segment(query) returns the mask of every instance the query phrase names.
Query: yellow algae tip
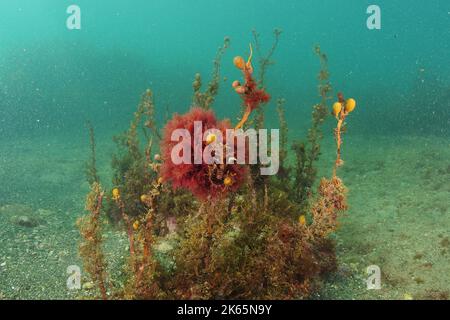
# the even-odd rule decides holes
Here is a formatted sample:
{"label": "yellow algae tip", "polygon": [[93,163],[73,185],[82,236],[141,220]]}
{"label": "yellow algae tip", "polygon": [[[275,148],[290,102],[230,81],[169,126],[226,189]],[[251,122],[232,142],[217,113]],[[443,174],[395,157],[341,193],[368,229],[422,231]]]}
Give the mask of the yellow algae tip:
{"label": "yellow algae tip", "polygon": [[338,116],[342,109],[342,104],[339,102],[335,102],[333,105],[332,110],[333,108],[333,114],[335,117],[339,117]]}
{"label": "yellow algae tip", "polygon": [[211,133],[206,137],[206,143],[209,144],[210,144],[216,141],[216,135]]}
{"label": "yellow algae tip", "polygon": [[356,101],[352,98],[351,98],[347,100],[345,104],[345,112],[348,113],[352,112],[355,109],[356,105]]}
{"label": "yellow algae tip", "polygon": [[133,224],[133,229],[136,230],[139,228],[139,221],[136,220]]}
{"label": "yellow algae tip", "polygon": [[227,186],[231,186],[233,183],[233,181],[231,177],[226,177],[224,180],[224,185]]}
{"label": "yellow algae tip", "polygon": [[298,220],[300,225],[303,226],[307,225],[306,224],[306,219],[305,215],[300,215]]}
{"label": "yellow algae tip", "polygon": [[114,188],[112,191],[112,196],[114,200],[117,200],[120,196],[120,192],[118,188]]}
{"label": "yellow algae tip", "polygon": [[246,64],[244,59],[240,56],[236,56],[233,61],[233,62],[236,67],[237,68],[241,70],[243,70],[245,68]]}

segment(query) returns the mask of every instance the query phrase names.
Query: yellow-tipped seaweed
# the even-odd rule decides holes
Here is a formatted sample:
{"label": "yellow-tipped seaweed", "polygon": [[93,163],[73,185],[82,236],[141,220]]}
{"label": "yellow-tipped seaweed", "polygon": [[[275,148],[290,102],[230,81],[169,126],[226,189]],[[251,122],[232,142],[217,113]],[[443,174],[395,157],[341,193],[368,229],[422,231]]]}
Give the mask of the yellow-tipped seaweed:
{"label": "yellow-tipped seaweed", "polygon": [[335,178],[336,174],[337,168],[343,165],[344,161],[341,159],[341,155],[342,135],[346,130],[346,126],[345,121],[346,117],[355,109],[356,105],[356,101],[352,98],[345,100],[342,93],[338,93],[338,101],[334,103],[332,112],[335,117],[337,121],[337,125],[334,132],[337,146],[337,156],[334,167],[333,171],[333,175]]}
{"label": "yellow-tipped seaweed", "polygon": [[[96,181],[93,185],[86,205],[91,214],[79,221],[83,240],[80,250],[86,269],[99,289],[102,298],[149,299],[301,299],[310,297],[319,287],[325,275],[336,270],[337,264],[333,238],[329,236],[337,229],[339,213],[347,209],[347,190],[335,171],[340,161],[341,134],[345,128],[345,117],[357,107],[354,99],[344,100],[341,94],[332,111],[338,122],[335,132],[338,148],[338,153],[332,179],[321,179],[318,189],[314,189],[317,173],[316,162],[320,156],[321,127],[329,113],[327,103],[331,89],[326,56],[317,45],[314,52],[320,57],[319,88],[320,102],[312,108],[312,124],[307,137],[307,143],[294,143],[293,147],[295,164],[290,163],[288,144],[288,125],[284,112],[285,99],[278,99],[278,109],[281,131],[281,170],[273,177],[254,174],[263,165],[213,164],[185,164],[179,166],[171,162],[171,133],[176,129],[190,127],[198,119],[213,127],[218,125],[234,129],[229,121],[218,121],[211,109],[218,89],[219,60],[228,45],[228,39],[216,57],[212,83],[206,92],[200,92],[201,80],[198,75],[194,84],[194,103],[202,108],[193,108],[184,115],[175,115],[165,126],[161,138],[154,122],[154,109],[151,91],[146,91],[128,131],[117,139],[119,151],[113,158],[114,177],[112,190],[105,194]],[[245,115],[236,127],[262,127],[263,121],[246,121],[251,111],[260,109],[270,98],[262,80],[278,40],[279,32],[275,32],[275,43],[266,58],[260,58],[261,79],[253,79],[252,48],[248,60],[238,57],[232,62],[243,74],[244,82],[233,81],[233,87],[242,100]],[[101,212],[115,217],[119,227],[123,228],[128,239],[128,253],[119,253],[124,257],[123,270],[127,271],[115,279],[115,272],[106,278],[106,266],[103,251],[99,216]],[[208,148],[219,142],[218,136],[211,133],[201,145]],[[153,140],[159,140],[159,153],[152,153]],[[145,145],[140,146],[140,129],[144,129]],[[103,196],[108,206],[102,211]],[[96,161],[90,161],[93,168]],[[258,54],[259,43],[255,47]]]}

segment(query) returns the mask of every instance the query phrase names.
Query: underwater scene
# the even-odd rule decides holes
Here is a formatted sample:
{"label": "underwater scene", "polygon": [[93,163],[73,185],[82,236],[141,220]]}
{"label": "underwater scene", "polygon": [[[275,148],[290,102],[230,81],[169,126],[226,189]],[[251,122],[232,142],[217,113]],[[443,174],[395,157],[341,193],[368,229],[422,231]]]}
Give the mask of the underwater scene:
{"label": "underwater scene", "polygon": [[0,0],[0,300],[144,300],[449,300],[450,288],[450,1],[281,0],[213,1],[203,0],[70,0]]}

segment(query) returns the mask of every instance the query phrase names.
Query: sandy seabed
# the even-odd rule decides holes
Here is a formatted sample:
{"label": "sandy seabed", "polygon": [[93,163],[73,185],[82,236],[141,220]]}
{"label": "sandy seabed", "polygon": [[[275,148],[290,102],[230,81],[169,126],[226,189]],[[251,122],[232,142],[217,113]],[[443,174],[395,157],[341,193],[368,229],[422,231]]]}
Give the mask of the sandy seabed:
{"label": "sandy seabed", "polygon": [[[348,187],[350,209],[341,219],[341,226],[335,236],[340,267],[337,273],[329,276],[321,292],[314,295],[313,299],[449,299],[450,295],[450,173],[450,139],[441,137],[381,136],[368,136],[347,135],[342,150],[345,164],[338,172]],[[89,146],[86,140],[70,142],[56,139],[5,141],[0,144],[0,299],[70,299],[89,294],[90,286],[86,285],[82,292],[68,291],[66,285],[68,265],[81,265],[77,252],[79,236],[74,221],[83,213],[85,193],[89,190],[83,174],[83,164],[89,154]],[[107,186],[110,182],[110,158],[115,148],[110,139],[97,139],[99,173]],[[110,230],[106,233],[108,251],[113,252],[112,266],[118,265],[126,252],[126,243],[122,231]],[[330,175],[334,154],[333,140],[329,138],[322,145],[323,155],[319,163],[319,175]],[[366,281],[367,277],[366,268],[375,264],[381,268],[381,290],[367,290]]]}

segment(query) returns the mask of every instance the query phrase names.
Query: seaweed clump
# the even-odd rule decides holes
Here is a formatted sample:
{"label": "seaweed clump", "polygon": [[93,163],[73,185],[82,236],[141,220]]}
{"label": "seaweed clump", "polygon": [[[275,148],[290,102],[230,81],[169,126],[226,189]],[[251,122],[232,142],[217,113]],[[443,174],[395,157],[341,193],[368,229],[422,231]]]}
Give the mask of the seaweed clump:
{"label": "seaweed clump", "polygon": [[[114,137],[113,139],[117,146],[117,151],[113,156],[111,165],[114,172],[112,181],[113,187],[120,191],[121,196],[120,199],[128,215],[136,217],[145,212],[145,208],[136,196],[144,194],[149,187],[149,183],[156,179],[157,162],[158,158],[152,160],[151,155],[154,141],[160,139],[161,137],[154,118],[154,111],[153,94],[151,90],[146,90],[141,99],[130,125],[129,129],[123,133]],[[107,216],[113,221],[118,221],[122,219],[123,215],[119,203],[111,197],[107,199]],[[140,141],[144,138],[144,144]]]}
{"label": "seaweed clump", "polygon": [[[172,133],[176,130],[187,130],[189,138],[195,136],[195,123],[200,124],[204,130],[217,130],[222,137],[226,137],[226,130],[231,126],[229,121],[217,121],[215,114],[210,110],[205,110],[198,107],[194,107],[187,113],[183,115],[176,114],[166,125],[164,131],[164,136],[161,146],[163,163],[161,169],[161,176],[165,182],[170,182],[173,189],[183,188],[188,189],[196,196],[204,199],[236,191],[240,186],[245,178],[246,172],[246,167],[235,164],[223,163],[215,163],[210,164],[200,161],[201,163],[196,165],[192,165],[195,161],[196,148],[200,148],[193,139],[186,139],[180,143],[172,141]],[[214,148],[215,156],[218,157],[220,152],[223,156],[227,151],[223,145],[226,144],[226,138],[221,139],[225,141],[216,141],[217,136],[213,132],[209,136],[211,141],[202,141],[201,150],[207,147]],[[185,153],[189,160],[188,163],[173,163],[171,158],[174,151]]]}
{"label": "seaweed clump", "polygon": [[[308,144],[294,143],[292,158],[288,148],[288,125],[284,115],[284,99],[278,99],[277,106],[281,130],[281,169],[275,177],[267,177],[255,174],[250,165],[235,163],[234,155],[217,136],[225,129],[236,130],[251,124],[247,121],[251,112],[262,108],[271,99],[261,80],[254,76],[252,61],[252,45],[247,62],[239,56],[234,59],[234,64],[243,74],[244,82],[235,81],[233,88],[240,97],[244,108],[244,115],[234,127],[229,120],[218,120],[211,108],[217,94],[221,55],[228,46],[228,41],[219,50],[214,68],[212,83],[206,93],[200,93],[201,82],[194,84],[194,106],[184,115],[175,114],[166,124],[162,136],[155,127],[153,101],[151,91],[145,93],[128,131],[118,139],[119,152],[113,159],[114,176],[112,189],[104,194],[96,182],[87,201],[89,214],[80,225],[84,241],[80,251],[88,271],[103,293],[106,289],[106,267],[101,246],[101,232],[98,220],[102,213],[125,227],[129,243],[129,257],[125,266],[128,276],[122,289],[109,289],[114,297],[128,299],[306,299],[319,288],[324,276],[336,269],[334,241],[330,236],[336,230],[340,213],[347,209],[347,190],[340,178],[335,174],[329,179],[323,177],[316,192],[311,191],[317,174],[314,165],[320,154],[321,126],[329,112],[326,105],[330,88],[326,66],[326,56],[316,47],[322,63],[319,92],[323,100],[313,108],[312,126],[308,134]],[[217,127],[217,134],[208,134],[198,146],[194,144],[180,145],[183,152],[194,152],[195,147],[210,148],[212,157],[227,153],[227,162],[175,164],[171,156],[175,146],[171,138],[174,129],[186,129],[191,136],[195,120],[208,128]],[[142,127],[146,145],[140,146],[138,131]],[[154,141],[158,141],[162,156],[152,148]],[[272,54],[271,50],[267,59],[260,60],[265,69]],[[108,206],[100,206],[104,195]],[[275,49],[280,33],[275,32]],[[265,76],[265,70],[259,74]]]}
{"label": "seaweed clump", "polygon": [[204,109],[208,110],[213,103],[218,93],[220,84],[220,72],[221,60],[223,56],[228,48],[230,44],[230,39],[225,36],[223,45],[219,49],[213,62],[214,66],[211,79],[206,89],[203,93],[201,90],[202,86],[202,79],[200,73],[196,73],[194,81],[192,85],[194,90],[193,101],[193,105],[200,107]]}
{"label": "seaweed clump", "polygon": [[335,136],[337,147],[337,156],[334,167],[333,172],[333,176],[336,176],[336,171],[338,167],[343,166],[344,162],[341,158],[342,135],[346,130],[346,125],[345,120],[348,115],[355,109],[356,105],[356,101],[352,98],[345,100],[342,93],[338,93],[338,101],[334,103],[332,112],[335,117],[337,121],[337,125],[335,131]]}
{"label": "seaweed clump", "polygon": [[320,142],[323,137],[321,127],[325,121],[329,113],[327,103],[330,98],[329,96],[332,89],[329,79],[328,60],[326,54],[322,52],[320,46],[316,46],[314,50],[320,61],[321,67],[317,77],[319,81],[318,91],[320,98],[320,102],[313,106],[312,117],[312,123],[307,135],[307,142],[301,141],[295,141],[292,147],[294,152],[296,161],[293,170],[294,179],[292,188],[293,192],[292,195],[296,202],[301,204],[301,209],[304,213],[308,207],[312,192],[312,188],[317,176],[317,170],[315,164],[320,155]]}
{"label": "seaweed clump", "polygon": [[84,262],[84,268],[98,288],[103,299],[107,299],[106,269],[107,265],[105,259],[102,246],[103,242],[102,231],[101,225],[102,225],[101,213],[104,193],[99,183],[95,182],[91,186],[91,190],[87,197],[86,204],[86,210],[90,212],[89,214],[78,219],[77,223],[83,240],[80,245],[79,250],[80,255]]}

